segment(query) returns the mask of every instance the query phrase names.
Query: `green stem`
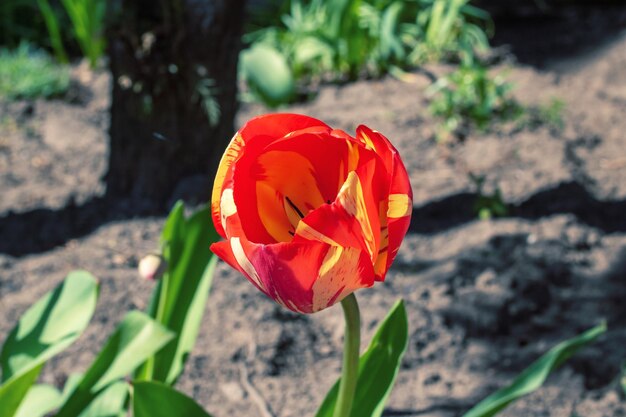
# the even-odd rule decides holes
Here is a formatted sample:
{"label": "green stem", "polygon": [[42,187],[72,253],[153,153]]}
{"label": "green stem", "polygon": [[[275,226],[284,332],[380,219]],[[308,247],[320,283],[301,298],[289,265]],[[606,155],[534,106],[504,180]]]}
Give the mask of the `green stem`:
{"label": "green stem", "polygon": [[355,294],[351,294],[341,301],[346,323],[346,330],[344,340],[344,345],[343,366],[339,389],[338,397],[334,412],[333,417],[349,417],[352,407],[357,382],[359,361],[360,341],[360,317],[358,305]]}

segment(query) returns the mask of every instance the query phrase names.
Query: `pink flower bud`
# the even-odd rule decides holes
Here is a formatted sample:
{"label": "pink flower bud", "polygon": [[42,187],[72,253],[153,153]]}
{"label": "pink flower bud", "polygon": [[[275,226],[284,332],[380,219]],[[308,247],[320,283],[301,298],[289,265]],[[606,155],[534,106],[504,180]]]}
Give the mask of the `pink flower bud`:
{"label": "pink flower bud", "polygon": [[167,263],[161,255],[155,254],[149,254],[141,259],[138,266],[138,270],[139,274],[142,278],[152,280],[156,280],[160,279],[167,268]]}

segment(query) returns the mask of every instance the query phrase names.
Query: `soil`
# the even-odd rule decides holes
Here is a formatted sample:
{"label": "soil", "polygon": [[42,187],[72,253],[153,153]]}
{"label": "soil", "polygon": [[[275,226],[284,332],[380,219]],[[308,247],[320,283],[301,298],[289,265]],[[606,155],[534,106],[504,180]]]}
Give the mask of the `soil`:
{"label": "soil", "polygon": [[[397,146],[407,166],[415,195],[411,228],[386,282],[358,293],[363,318],[364,344],[396,299],[405,299],[410,321],[410,342],[384,416],[457,416],[506,383],[550,347],[606,319],[610,331],[554,373],[544,387],[505,410],[502,416],[626,416],[626,401],[619,385],[621,364],[626,360],[626,131],[626,31],[617,29],[572,55],[551,57],[546,45],[532,61],[509,56],[493,71],[503,71],[516,86],[513,94],[522,104],[537,106],[556,98],[566,103],[562,126],[497,124],[487,132],[472,130],[461,140],[442,145],[435,140],[436,121],[427,112],[429,79],[420,72],[413,74],[409,83],[389,78],[321,88],[315,101],[283,109],[309,114],[352,133],[361,122],[382,132]],[[122,202],[115,206],[101,204],[103,174],[106,169],[109,79],[105,72],[92,73],[81,65],[74,70],[74,84],[69,100],[0,103],[0,341],[4,338],[27,307],[76,268],[88,269],[101,280],[100,305],[90,327],[79,341],[49,363],[41,378],[60,386],[70,373],[83,371],[127,310],[145,308],[152,284],[137,277],[136,262],[155,247],[164,219]],[[340,372],[343,317],[338,306],[310,316],[292,314],[263,296],[241,276],[220,263],[199,337],[178,388],[194,397],[215,416],[311,416]],[[506,217],[480,221],[473,207],[478,197],[469,173],[485,176],[487,194],[498,188],[509,210]],[[238,116],[238,125],[266,108],[244,104]],[[510,39],[513,53],[525,36],[503,33],[499,39]],[[602,16],[610,22],[619,21],[613,9]],[[439,76],[449,68],[431,67],[427,70]]]}

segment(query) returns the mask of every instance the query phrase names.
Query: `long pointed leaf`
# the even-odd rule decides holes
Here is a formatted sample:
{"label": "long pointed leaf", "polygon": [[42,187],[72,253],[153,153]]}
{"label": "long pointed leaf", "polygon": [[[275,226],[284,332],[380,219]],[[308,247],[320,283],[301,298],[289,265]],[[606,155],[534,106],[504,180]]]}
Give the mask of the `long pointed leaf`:
{"label": "long pointed leaf", "polygon": [[53,386],[45,384],[38,384],[31,387],[21,404],[15,416],[18,417],[43,417],[55,409],[60,405],[62,398],[61,393]]}
{"label": "long pointed leaf", "polygon": [[[397,376],[401,360],[406,350],[408,339],[408,322],[404,304],[401,299],[392,308],[379,327],[366,351],[361,357],[359,363],[359,374],[353,406],[350,417],[380,417]],[[327,395],[315,417],[332,417],[337,398],[340,379],[338,380]]]}
{"label": "long pointed leaf", "polygon": [[14,415],[23,399],[27,394],[31,386],[35,382],[44,363],[51,358],[65,349],[78,338],[89,322],[95,310],[98,293],[97,280],[86,271],[74,271],[56,288],[48,293],[26,311],[5,342],[0,357],[0,363],[3,372],[2,377],[3,385],[0,386],[0,417],[10,417]]}
{"label": "long pointed leaf", "polygon": [[152,381],[139,381],[134,384],[133,405],[134,417],[170,417],[174,416],[197,417],[210,417],[194,400],[164,384]]}
{"label": "long pointed leaf", "polygon": [[167,220],[162,237],[165,247],[164,255],[169,266],[168,270],[155,291],[149,314],[176,334],[176,338],[171,342],[142,368],[137,377],[143,379],[152,379],[173,384],[182,372],[187,357],[195,343],[205,308],[217,259],[210,251],[210,244],[218,240],[219,236],[213,227],[209,208],[200,209],[188,218],[184,218],[184,205],[177,204]]}
{"label": "long pointed leaf", "polygon": [[569,340],[562,342],[554,347],[521,373],[513,382],[511,385],[497,391],[486,398],[466,413],[463,417],[488,417],[493,416],[517,399],[534,391],[542,385],[550,373],[564,362],[581,348],[594,341],[601,335],[606,332],[606,324],[603,323]]}
{"label": "long pointed leaf", "polygon": [[80,415],[80,417],[124,417],[127,415],[125,407],[129,392],[129,384],[126,382],[120,381],[115,383],[114,383],[100,393]]}
{"label": "long pointed leaf", "polygon": [[132,372],[149,357],[159,350],[173,338],[173,334],[148,316],[138,311],[128,313],[106,344],[80,382],[58,412],[57,417],[78,417],[102,391],[125,376]]}

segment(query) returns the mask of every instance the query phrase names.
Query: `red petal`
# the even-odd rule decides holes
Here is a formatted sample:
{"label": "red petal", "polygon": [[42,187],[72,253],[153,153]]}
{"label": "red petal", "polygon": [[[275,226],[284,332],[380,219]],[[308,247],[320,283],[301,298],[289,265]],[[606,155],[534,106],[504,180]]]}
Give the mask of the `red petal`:
{"label": "red petal", "polygon": [[[354,171],[350,173],[334,203],[323,206],[312,212],[301,221],[296,232],[296,240],[305,239],[322,241],[329,244],[340,246],[357,248],[369,254],[372,263],[377,259],[381,241],[381,205],[386,208],[388,181],[385,174],[385,170],[377,156],[368,152],[362,156],[361,165]],[[386,216],[382,216],[382,220],[386,220]]]}
{"label": "red petal", "polygon": [[373,270],[368,255],[358,249],[334,247],[318,242],[284,243],[269,245],[260,245],[251,243],[239,238],[214,244],[211,248],[217,255],[243,274],[259,289],[278,303],[294,311],[302,313],[312,313],[328,307],[339,301],[357,289],[373,285],[374,279]]}
{"label": "red petal", "polygon": [[239,130],[246,143],[257,136],[267,136],[275,139],[280,138],[292,132],[313,127],[321,127],[330,130],[330,127],[320,120],[305,115],[284,113],[278,113],[259,116],[251,119]]}
{"label": "red petal", "polygon": [[330,201],[334,201],[349,172],[353,171],[365,161],[379,158],[352,139],[348,140],[341,136],[331,136],[330,131],[316,127],[297,131],[277,140],[273,140],[259,136],[247,146],[244,155],[238,160],[234,170],[234,196],[244,230],[249,240],[266,244],[289,241],[298,221],[298,216],[303,217],[312,211]]}
{"label": "red petal", "polygon": [[[390,179],[388,217],[388,228],[384,230],[382,240],[387,240],[388,246],[387,252],[381,252],[377,265],[377,273],[385,265],[385,271],[389,268],[396,255],[402,241],[408,229],[412,212],[412,190],[406,169],[397,151],[387,138],[378,132],[372,130],[362,124],[357,129],[357,139],[371,148],[383,159]],[[380,279],[384,279],[384,275]]]}
{"label": "red petal", "polygon": [[270,143],[274,140],[281,138],[291,132],[303,129],[321,129],[329,132],[330,128],[321,121],[307,116],[295,114],[270,114],[257,117],[250,120],[236,133],[227,148],[220,162],[214,183],[211,202],[212,216],[217,231],[222,237],[226,237],[222,224],[220,202],[223,190],[229,186],[233,175],[233,166],[244,152],[248,152],[249,143],[259,136],[259,145]]}

